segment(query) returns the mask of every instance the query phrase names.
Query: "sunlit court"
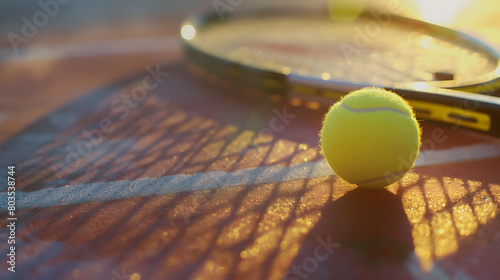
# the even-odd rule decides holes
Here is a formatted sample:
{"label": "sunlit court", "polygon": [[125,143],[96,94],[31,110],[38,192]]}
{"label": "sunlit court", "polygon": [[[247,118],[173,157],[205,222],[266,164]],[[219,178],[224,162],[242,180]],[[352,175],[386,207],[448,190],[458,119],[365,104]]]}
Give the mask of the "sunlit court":
{"label": "sunlit court", "polygon": [[116,280],[273,279],[277,280],[378,279],[456,280],[497,279],[500,272],[500,19],[500,2],[491,0],[363,0],[265,1],[259,0],[117,1],[74,0],[0,1],[0,279],[91,279]]}

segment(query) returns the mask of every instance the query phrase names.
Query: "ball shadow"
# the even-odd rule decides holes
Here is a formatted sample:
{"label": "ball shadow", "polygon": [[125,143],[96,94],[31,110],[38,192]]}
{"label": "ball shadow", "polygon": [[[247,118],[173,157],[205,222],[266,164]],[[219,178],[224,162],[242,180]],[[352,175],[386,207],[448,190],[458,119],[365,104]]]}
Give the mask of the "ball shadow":
{"label": "ball shadow", "polygon": [[410,225],[401,203],[400,198],[385,189],[369,190],[359,188],[349,192],[342,197],[325,205],[320,219],[304,240],[300,249],[284,279],[378,279],[411,278],[407,271],[403,269],[403,265],[414,249]]}

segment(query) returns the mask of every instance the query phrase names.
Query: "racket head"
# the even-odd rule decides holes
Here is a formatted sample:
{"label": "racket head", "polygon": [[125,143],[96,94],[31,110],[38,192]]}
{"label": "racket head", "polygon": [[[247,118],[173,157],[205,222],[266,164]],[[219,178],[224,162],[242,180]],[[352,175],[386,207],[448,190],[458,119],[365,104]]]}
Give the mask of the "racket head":
{"label": "racket head", "polygon": [[[331,20],[326,11],[269,10],[264,12],[255,10],[234,14],[223,21],[213,12],[191,16],[183,23],[181,31],[184,44],[185,57],[191,71],[212,82],[239,85],[245,92],[269,94],[277,100],[281,98],[292,98],[320,104],[331,104],[343,95],[353,90],[368,86],[377,86],[393,90],[407,98],[417,111],[417,117],[441,121],[474,129],[499,136],[498,113],[500,104],[497,98],[477,95],[499,95],[500,79],[500,70],[499,56],[495,50],[470,36],[441,26],[395,15],[386,15],[386,22],[380,20],[375,12],[363,11],[356,20],[349,22],[336,22]],[[182,32],[187,28],[193,30],[192,37]],[[463,91],[476,93],[469,95]],[[461,92],[446,90],[455,89]]]}
{"label": "racket head", "polygon": [[494,81],[500,74],[499,56],[495,50],[475,39],[462,33],[432,24],[395,15],[387,15],[385,20],[374,12],[363,12],[356,20],[349,22],[336,22],[330,19],[326,11],[316,11],[270,10],[265,12],[253,11],[242,13],[235,13],[223,21],[214,13],[193,16],[185,22],[183,26],[190,25],[196,30],[196,36],[183,42],[193,48],[221,60],[233,62],[239,65],[286,75],[291,73],[304,76],[388,87],[395,86],[404,88],[419,83],[424,83],[429,86],[445,88],[465,88]]}

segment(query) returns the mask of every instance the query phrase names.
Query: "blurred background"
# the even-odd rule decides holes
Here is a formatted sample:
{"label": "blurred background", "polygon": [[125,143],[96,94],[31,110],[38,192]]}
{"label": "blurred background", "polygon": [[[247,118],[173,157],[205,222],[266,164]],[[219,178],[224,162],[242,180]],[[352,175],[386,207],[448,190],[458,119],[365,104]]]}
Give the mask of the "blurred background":
{"label": "blurred background", "polygon": [[[500,39],[495,39],[496,24],[496,17],[500,11],[500,4],[494,0],[350,0],[329,0],[295,1],[277,0],[272,1],[254,0],[195,0],[173,1],[147,0],[143,1],[123,0],[98,1],[94,0],[85,1],[77,0],[61,0],[59,4],[61,10],[55,16],[51,17],[45,29],[68,29],[81,28],[120,21],[139,24],[144,20],[154,18],[159,20],[182,16],[192,12],[203,10],[227,9],[227,14],[237,9],[243,9],[253,6],[280,7],[289,7],[293,6],[305,8],[348,5],[361,8],[371,7],[376,8],[386,8],[390,5],[401,5],[401,15],[408,16],[477,34],[482,37],[487,37],[496,43],[500,43]],[[41,3],[51,3],[57,0],[40,0],[15,1],[1,0],[0,5],[0,19],[1,23],[0,40],[2,46],[8,46],[7,33],[19,31],[23,23],[22,17],[26,17],[31,20],[33,15],[41,9]]]}

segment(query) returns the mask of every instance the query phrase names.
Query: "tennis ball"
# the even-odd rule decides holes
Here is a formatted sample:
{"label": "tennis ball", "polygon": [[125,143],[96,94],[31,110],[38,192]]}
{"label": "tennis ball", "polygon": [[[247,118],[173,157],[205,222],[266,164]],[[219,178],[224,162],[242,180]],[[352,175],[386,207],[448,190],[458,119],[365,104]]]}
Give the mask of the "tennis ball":
{"label": "tennis ball", "polygon": [[412,109],[405,100],[395,93],[377,88],[365,88],[350,93],[332,106],[326,114],[321,132],[321,149],[329,165],[338,176],[349,182],[364,188],[380,188],[388,185],[402,178],[407,171],[412,167],[417,156],[420,145],[420,139],[421,131]]}
{"label": "tennis ball", "polygon": [[338,21],[344,22],[348,22],[353,21],[360,16],[360,15],[366,7],[366,0],[330,0],[328,4],[328,11],[331,19]]}

